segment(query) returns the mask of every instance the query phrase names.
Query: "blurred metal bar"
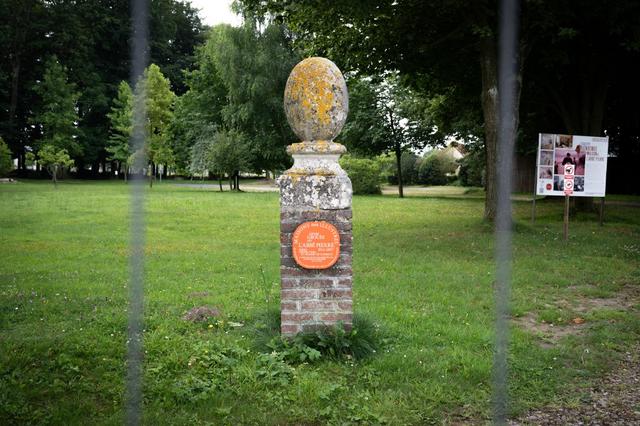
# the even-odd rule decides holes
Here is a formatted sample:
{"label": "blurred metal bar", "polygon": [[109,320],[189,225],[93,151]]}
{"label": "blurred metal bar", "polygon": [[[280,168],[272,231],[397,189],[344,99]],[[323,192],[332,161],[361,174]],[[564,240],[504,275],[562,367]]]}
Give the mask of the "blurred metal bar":
{"label": "blurred metal bar", "polygon": [[497,207],[495,228],[496,236],[496,271],[495,302],[496,308],[494,364],[493,371],[493,416],[494,424],[502,425],[506,424],[508,413],[508,364],[509,326],[510,311],[509,307],[512,266],[512,224],[511,201],[513,162],[517,117],[516,118],[518,55],[518,38],[520,11],[519,0],[500,0],[498,67],[499,125],[497,157]]}
{"label": "blurred metal bar", "polygon": [[[145,158],[136,154],[133,166],[134,172],[130,181],[130,234],[129,283],[127,362],[125,413],[127,425],[138,425],[142,423],[143,397],[142,389],[143,369],[143,326],[144,312],[143,308],[144,294],[144,250],[145,240],[144,181],[143,175],[134,173],[145,168]],[[139,93],[134,89],[148,62],[149,40],[149,0],[131,0],[132,25],[130,82],[134,90],[133,130],[130,142],[131,153],[142,152],[145,141],[145,108],[144,93]]]}

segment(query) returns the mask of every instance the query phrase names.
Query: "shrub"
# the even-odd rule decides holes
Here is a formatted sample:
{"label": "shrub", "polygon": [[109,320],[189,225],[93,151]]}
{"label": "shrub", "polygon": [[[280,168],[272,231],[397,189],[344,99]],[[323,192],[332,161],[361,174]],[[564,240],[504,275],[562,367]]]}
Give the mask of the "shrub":
{"label": "shrub", "polygon": [[459,176],[460,184],[463,186],[484,186],[484,157],[481,151],[472,151],[459,161],[460,167]]}
{"label": "shrub", "polygon": [[354,194],[381,194],[381,189],[380,185],[381,181],[381,167],[380,163],[374,160],[362,158],[356,158],[348,156],[344,156],[340,161],[341,166],[348,174],[351,180]]}
{"label": "shrub", "polygon": [[322,328],[317,331],[308,333],[302,333],[290,338],[279,336],[274,337],[267,345],[272,354],[277,354],[288,363],[293,364],[318,361],[324,358],[333,359],[362,359],[372,355],[383,345],[388,341],[382,337],[377,325],[365,318],[355,317],[353,327],[347,331],[339,322],[338,326]]}
{"label": "shrub", "polygon": [[[401,164],[403,180],[403,185],[409,185],[418,183],[419,179],[419,168],[422,158],[411,152],[403,152],[401,156]],[[392,166],[392,170],[388,177],[388,182],[393,185],[398,185],[397,167],[396,158],[394,154],[391,159]]]}
{"label": "shrub", "polygon": [[0,138],[0,176],[3,176],[9,173],[13,169],[13,165],[11,157],[11,152],[9,148],[2,138]]}
{"label": "shrub", "polygon": [[423,160],[420,166],[419,173],[420,182],[429,185],[444,185],[448,183],[449,179],[448,175],[454,173],[457,167],[456,162],[441,151],[436,151]]}

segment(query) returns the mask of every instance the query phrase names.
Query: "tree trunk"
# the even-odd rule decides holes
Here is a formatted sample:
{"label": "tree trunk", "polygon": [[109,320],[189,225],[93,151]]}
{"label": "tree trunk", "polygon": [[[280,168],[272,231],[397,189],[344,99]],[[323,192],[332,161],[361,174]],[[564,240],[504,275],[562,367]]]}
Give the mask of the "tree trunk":
{"label": "tree trunk", "polygon": [[218,179],[220,192],[223,192],[222,179],[222,174],[218,174]]}
{"label": "tree trunk", "polygon": [[54,186],[57,190],[57,182],[58,166],[56,165],[54,165],[53,170],[52,177],[54,185]]}
{"label": "tree trunk", "polygon": [[234,188],[233,187],[233,177],[230,173],[228,177],[229,179],[230,192],[231,190],[232,192]]}
{"label": "tree trunk", "polygon": [[499,111],[498,98],[498,86],[496,40],[494,36],[486,36],[481,39],[480,46],[480,58],[482,81],[482,93],[481,95],[484,123],[486,159],[485,168],[485,189],[486,193],[484,215],[484,219],[491,222],[495,219],[497,204],[497,169],[496,165],[497,155],[498,120]]}
{"label": "tree trunk", "polygon": [[152,161],[149,166],[149,185],[151,189],[153,186],[153,182],[155,175],[155,165]]}
{"label": "tree trunk", "polygon": [[402,151],[399,143],[396,142],[394,148],[396,158],[397,172],[398,183],[399,197],[402,198],[404,197],[403,190],[403,181],[402,170],[401,159]]}
{"label": "tree trunk", "polygon": [[235,174],[235,187],[236,191],[240,192],[239,181],[239,171],[236,171]]}

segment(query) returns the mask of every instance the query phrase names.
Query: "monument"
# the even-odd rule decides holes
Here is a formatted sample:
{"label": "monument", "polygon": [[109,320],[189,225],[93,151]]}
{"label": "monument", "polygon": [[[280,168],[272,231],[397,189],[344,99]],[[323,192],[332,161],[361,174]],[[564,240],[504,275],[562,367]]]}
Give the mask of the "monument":
{"label": "monument", "polygon": [[294,165],[279,177],[281,216],[281,334],[288,336],[342,323],[347,330],[352,327],[352,185],[346,173],[337,162],[346,151],[344,146],[333,141],[341,131],[348,115],[348,95],[345,81],[340,71],[334,63],[324,58],[314,57],[305,59],[296,65],[289,76],[284,93],[284,107],[289,124],[302,142],[291,144],[286,150],[294,159]]}

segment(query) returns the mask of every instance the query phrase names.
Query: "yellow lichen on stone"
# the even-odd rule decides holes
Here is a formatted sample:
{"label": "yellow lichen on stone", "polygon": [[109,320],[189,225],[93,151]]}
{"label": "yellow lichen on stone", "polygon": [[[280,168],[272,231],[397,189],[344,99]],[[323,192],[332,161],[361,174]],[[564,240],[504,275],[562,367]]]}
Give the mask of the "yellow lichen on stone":
{"label": "yellow lichen on stone", "polygon": [[292,71],[286,84],[284,102],[288,120],[295,133],[303,140],[310,141],[335,138],[344,124],[348,110],[348,98],[345,81],[337,67],[328,59],[315,57],[302,60]]}
{"label": "yellow lichen on stone", "polygon": [[293,168],[284,172],[284,175],[291,177],[295,177],[318,176],[322,176],[326,177],[330,176],[334,176],[337,174],[333,171],[328,169],[323,168],[307,169],[299,168],[293,169]]}
{"label": "yellow lichen on stone", "polygon": [[346,152],[344,145],[330,141],[322,140],[309,142],[309,141],[291,144],[287,147],[287,151],[290,155],[301,154],[342,154]]}

